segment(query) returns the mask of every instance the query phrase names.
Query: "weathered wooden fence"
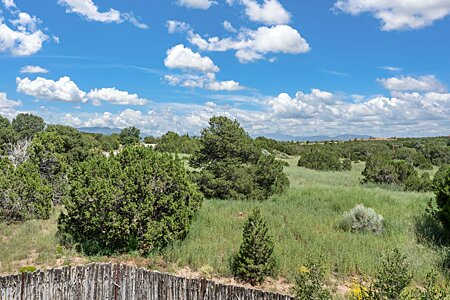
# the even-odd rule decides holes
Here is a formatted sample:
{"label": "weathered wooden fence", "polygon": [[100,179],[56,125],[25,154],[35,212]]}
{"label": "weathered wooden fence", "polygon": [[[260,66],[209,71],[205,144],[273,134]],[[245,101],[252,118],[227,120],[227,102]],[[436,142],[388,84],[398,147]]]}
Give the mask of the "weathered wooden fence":
{"label": "weathered wooden fence", "polygon": [[86,266],[66,267],[4,277],[0,277],[1,300],[63,300],[81,299],[91,300],[95,299],[126,300],[140,299],[159,300],[222,300],[228,299],[251,300],[259,299],[272,300],[293,300],[294,298],[284,295],[236,286],[226,285],[203,279],[189,279],[172,275],[124,265],[112,264],[91,264]]}

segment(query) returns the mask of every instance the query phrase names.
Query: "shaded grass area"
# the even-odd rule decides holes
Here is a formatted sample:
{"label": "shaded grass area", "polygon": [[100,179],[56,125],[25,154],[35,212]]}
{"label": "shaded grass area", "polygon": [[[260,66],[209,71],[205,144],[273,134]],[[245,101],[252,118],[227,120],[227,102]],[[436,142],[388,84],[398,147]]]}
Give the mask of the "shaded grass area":
{"label": "shaded grass area", "polygon": [[[450,261],[439,239],[439,228],[423,215],[428,201],[434,196],[430,193],[414,193],[383,189],[379,187],[361,185],[360,181],[364,163],[355,164],[352,171],[342,172],[319,172],[296,167],[297,158],[291,158],[285,170],[291,181],[291,188],[284,194],[263,202],[227,201],[209,200],[204,203],[193,223],[190,232],[184,241],[176,243],[161,253],[143,259],[136,254],[111,258],[114,260],[131,262],[137,265],[146,265],[153,268],[171,271],[174,265],[180,268],[188,266],[195,270],[209,269],[214,274],[230,276],[229,259],[241,243],[242,227],[247,216],[255,207],[259,207],[274,237],[280,275],[292,281],[299,266],[306,263],[308,259],[322,259],[328,276],[342,282],[349,282],[351,276],[373,275],[382,255],[396,247],[406,254],[417,281],[422,281],[429,270]],[[57,209],[51,219],[43,221],[32,221],[14,225],[0,224],[0,273],[16,272],[20,267],[31,265],[38,267],[51,267],[80,262],[103,261],[112,260],[107,257],[85,257],[72,250],[60,247],[55,236],[59,209]],[[362,234],[354,234],[340,230],[338,226],[344,212],[358,204],[363,204],[374,209],[386,219],[386,229],[382,235]]]}

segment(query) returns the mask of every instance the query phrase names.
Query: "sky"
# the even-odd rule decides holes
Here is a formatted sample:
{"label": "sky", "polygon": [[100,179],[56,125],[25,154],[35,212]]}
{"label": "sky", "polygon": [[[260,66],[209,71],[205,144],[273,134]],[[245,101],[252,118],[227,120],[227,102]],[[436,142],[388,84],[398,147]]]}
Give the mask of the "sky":
{"label": "sky", "polygon": [[213,115],[224,115],[237,120],[252,135],[281,135],[301,136],[359,134],[381,137],[433,136],[450,135],[450,0],[166,0],[0,0],[0,114],[10,119],[19,113],[27,112],[42,116],[48,124],[62,124],[77,127],[103,127],[120,128],[136,126],[146,135],[158,136],[170,130],[180,133],[199,134]]}

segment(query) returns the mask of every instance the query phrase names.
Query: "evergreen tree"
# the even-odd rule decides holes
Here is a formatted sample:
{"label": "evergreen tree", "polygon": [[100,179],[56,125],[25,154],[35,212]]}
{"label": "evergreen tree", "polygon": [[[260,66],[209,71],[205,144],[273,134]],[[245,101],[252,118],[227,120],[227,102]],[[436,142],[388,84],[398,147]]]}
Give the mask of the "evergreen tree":
{"label": "evergreen tree", "polygon": [[121,130],[120,135],[120,143],[123,145],[131,145],[139,143],[140,139],[140,130],[137,128],[132,126],[132,127],[125,128]]}
{"label": "evergreen tree", "polygon": [[436,214],[438,218],[441,222],[448,236],[450,236],[450,165],[443,165],[435,175],[433,182],[434,192],[436,196],[437,210]]}
{"label": "evergreen tree", "polygon": [[206,197],[210,198],[244,200],[265,200],[272,195],[282,193],[289,185],[289,180],[283,172],[283,164],[275,159],[270,153],[263,153],[236,120],[232,121],[226,117],[211,117],[209,122],[210,126],[202,131],[200,139],[200,149],[195,153],[190,162],[192,167],[201,168],[201,172],[195,172],[192,176]]}
{"label": "evergreen tree", "polygon": [[43,130],[46,124],[42,118],[31,114],[22,113],[18,114],[11,124],[13,129],[18,133],[20,139],[29,139],[33,137],[37,133]]}
{"label": "evergreen tree", "polygon": [[243,241],[238,252],[233,258],[231,264],[231,268],[234,276],[243,281],[255,285],[263,282],[266,276],[273,274],[275,267],[275,259],[273,254],[274,250],[274,244],[271,237],[268,232],[268,228],[266,224],[263,220],[259,209],[255,209],[249,217],[244,225],[243,236]]}

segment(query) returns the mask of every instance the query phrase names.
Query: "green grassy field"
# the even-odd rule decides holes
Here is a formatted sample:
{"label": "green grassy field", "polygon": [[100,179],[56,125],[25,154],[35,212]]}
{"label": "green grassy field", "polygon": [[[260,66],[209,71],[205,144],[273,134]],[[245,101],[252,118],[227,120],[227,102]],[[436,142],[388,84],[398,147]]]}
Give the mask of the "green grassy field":
{"label": "green grassy field", "polygon": [[[180,266],[187,265],[197,268],[208,265],[221,274],[229,275],[228,262],[230,256],[238,249],[241,239],[242,228],[246,215],[255,207],[260,207],[274,237],[279,264],[280,274],[292,280],[298,268],[309,259],[321,259],[329,275],[341,280],[346,280],[352,276],[360,274],[373,275],[381,256],[387,251],[397,247],[406,254],[417,279],[421,280],[431,268],[440,264],[444,258],[444,252],[435,247],[417,242],[415,224],[418,217],[423,215],[427,202],[433,195],[426,193],[409,193],[359,185],[363,164],[356,164],[351,172],[319,172],[292,166],[297,162],[293,159],[286,171],[291,181],[291,188],[283,195],[273,197],[270,201],[259,203],[231,201],[206,201],[186,240],[166,251],[165,255]],[[344,212],[352,208],[358,203],[374,209],[385,218],[386,229],[382,235],[356,234],[342,231],[338,226]]]}
{"label": "green grassy field", "polygon": [[[181,268],[187,266],[194,270],[198,270],[207,266],[216,274],[230,276],[228,262],[230,257],[238,248],[241,241],[242,227],[246,217],[253,208],[260,207],[274,237],[280,275],[292,281],[297,269],[309,259],[322,259],[328,278],[338,284],[351,282],[353,276],[373,275],[382,255],[397,246],[407,257],[417,282],[422,281],[431,268],[440,266],[445,258],[445,251],[436,246],[418,241],[416,226],[417,219],[424,214],[428,200],[434,196],[430,193],[410,193],[371,186],[364,186],[359,183],[364,164],[355,164],[352,171],[344,172],[317,172],[295,166],[296,158],[288,160],[291,166],[284,168],[291,181],[291,187],[284,195],[276,196],[265,202],[220,201],[212,200],[205,201],[185,240],[172,246],[161,254],[168,263]],[[0,224],[0,233],[2,240],[0,246],[0,273],[16,272],[23,265],[50,266],[79,262],[81,255],[58,246],[55,236],[57,216],[56,212],[50,220],[42,221],[32,221],[17,225]],[[385,218],[386,226],[384,233],[380,235],[364,234],[354,234],[342,231],[338,226],[344,212],[358,204],[363,204],[374,209]],[[102,260],[107,258],[84,258],[80,261]],[[124,261],[130,257],[117,258]]]}

